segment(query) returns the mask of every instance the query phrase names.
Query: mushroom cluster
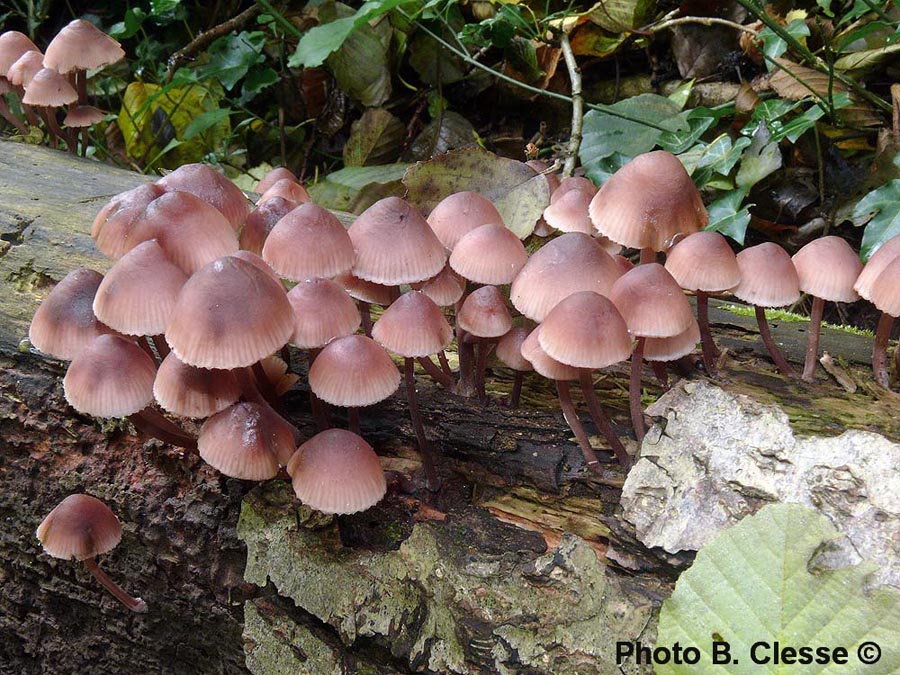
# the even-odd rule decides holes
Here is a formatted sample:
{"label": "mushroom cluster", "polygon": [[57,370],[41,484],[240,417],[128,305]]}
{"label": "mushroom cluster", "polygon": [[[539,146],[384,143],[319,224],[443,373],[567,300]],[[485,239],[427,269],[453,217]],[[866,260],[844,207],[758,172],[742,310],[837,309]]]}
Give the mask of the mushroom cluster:
{"label": "mushroom cluster", "polygon": [[[366,509],[384,497],[387,483],[377,456],[363,437],[359,410],[391,397],[403,382],[428,489],[439,488],[441,459],[429,439],[416,394],[416,366],[449,392],[487,402],[486,375],[491,352],[516,374],[509,404],[517,404],[523,373],[532,370],[555,382],[560,404],[590,470],[601,474],[603,465],[579,418],[569,383],[577,379],[591,419],[618,463],[627,470],[633,460],[595,394],[594,372],[631,360],[630,409],[636,439],[643,439],[642,362],[649,360],[659,374],[703,343],[703,362],[712,377],[718,360],[708,324],[707,296],[728,291],[759,308],[793,303],[802,291],[815,296],[814,315],[820,317],[822,302],[853,299],[856,289],[890,316],[900,315],[900,300],[887,300],[877,281],[900,275],[900,245],[886,245],[859,276],[859,261],[843,240],[823,237],[791,257],[773,243],[749,248],[736,256],[719,233],[703,231],[707,213],[681,163],[669,153],[655,152],[634,159],[597,191],[583,181],[562,181],[543,220],[563,230],[530,256],[489,199],[467,192],[449,195],[426,216],[406,200],[391,196],[376,202],[346,227],[331,213],[315,203],[289,170],[276,169],[260,182],[255,206],[223,175],[203,165],[186,165],[157,181],[117,195],[98,214],[90,231],[99,249],[117,261],[106,275],[77,269],[56,286],[35,314],[29,338],[38,350],[71,362],[64,383],[66,399],[80,412],[100,417],[127,417],[146,433],[194,452],[222,474],[244,480],[291,479],[296,496],[313,509],[340,515]],[[289,420],[281,397],[298,377],[289,373],[290,345],[306,355],[314,437],[305,439]],[[768,334],[763,309],[757,309],[762,335],[780,370],[789,372]],[[805,378],[813,378],[818,330],[811,330]],[[617,253],[623,247],[640,249],[642,264],[635,266]],[[460,364],[454,373],[444,352],[455,339]],[[348,431],[333,427],[339,408],[345,408]],[[668,180],[650,184],[647,173],[663,172]],[[697,295],[697,321],[684,291]],[[196,435],[191,420],[203,420]],[[372,304],[381,307],[373,323]]]}
{"label": "mushroom cluster", "polygon": [[[79,151],[79,136],[81,136],[80,151],[84,156],[87,145],[87,128],[103,119],[104,113],[88,103],[87,71],[98,69],[117,62],[126,56],[119,43],[87,20],[77,18],[63,28],[49,43],[44,53],[25,35],[17,31],[8,31],[0,34],[0,114],[23,135],[27,135],[30,127],[38,125],[37,110],[46,125],[52,147],[58,147],[61,140],[73,154]],[[1,95],[12,92],[18,96],[26,119],[20,119],[11,113]],[[58,122],[58,109],[66,106],[63,130]]]}

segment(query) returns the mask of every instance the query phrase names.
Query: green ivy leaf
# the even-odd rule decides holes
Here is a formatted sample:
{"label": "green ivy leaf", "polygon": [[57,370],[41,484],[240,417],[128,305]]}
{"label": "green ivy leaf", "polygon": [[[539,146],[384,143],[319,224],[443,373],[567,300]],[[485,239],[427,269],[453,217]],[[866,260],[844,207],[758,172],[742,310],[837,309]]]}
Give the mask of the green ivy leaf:
{"label": "green ivy leaf", "polygon": [[858,202],[853,211],[852,218],[855,223],[867,223],[863,236],[861,246],[861,258],[865,261],[885,242],[895,236],[900,235],[900,179],[896,179],[871,192]]}
{"label": "green ivy leaf", "polygon": [[754,185],[778,169],[782,166],[782,157],[777,141],[771,139],[767,127],[761,124],[754,134],[751,142],[741,157],[741,163],[736,178],[736,184],[740,187],[749,190]]}
{"label": "green ivy leaf", "polygon": [[265,34],[261,31],[248,32],[244,31],[237,34],[230,34],[217,39],[208,50],[209,62],[196,70],[199,78],[215,78],[229,91],[245,76],[251,67],[264,60],[262,52],[265,42]]}
{"label": "green ivy leaf", "polygon": [[750,222],[749,205],[740,206],[747,193],[741,190],[732,190],[710,204],[707,208],[709,216],[709,224],[705,229],[718,232],[733,239],[739,244],[743,245],[747,228]]}
{"label": "green ivy leaf", "polygon": [[[787,42],[769,28],[765,27],[759,34],[759,38],[763,44],[763,52],[767,58],[773,60],[783,55],[787,50],[788,46]],[[809,29],[804,20],[799,18],[791,21],[784,27],[785,31],[799,42],[805,37],[810,35]]]}
{"label": "green ivy leaf", "polygon": [[[671,647],[678,643],[683,650],[691,647],[699,650],[701,666],[671,663],[654,667],[657,675],[721,672],[736,675],[766,673],[798,675],[816,673],[896,673],[900,667],[900,593],[885,587],[870,591],[865,580],[872,567],[866,564],[838,569],[823,569],[817,562],[818,554],[841,536],[825,515],[798,504],[771,504],[718,535],[699,551],[692,567],[681,575],[671,596],[664,602],[660,614],[657,644]],[[750,657],[752,646],[758,642],[795,647],[845,647],[849,653],[847,665],[754,664]],[[857,654],[858,647],[869,640],[880,646],[882,656],[876,665],[863,665]],[[719,668],[713,667],[712,641],[728,642],[733,662]],[[771,648],[763,652],[771,656]]]}

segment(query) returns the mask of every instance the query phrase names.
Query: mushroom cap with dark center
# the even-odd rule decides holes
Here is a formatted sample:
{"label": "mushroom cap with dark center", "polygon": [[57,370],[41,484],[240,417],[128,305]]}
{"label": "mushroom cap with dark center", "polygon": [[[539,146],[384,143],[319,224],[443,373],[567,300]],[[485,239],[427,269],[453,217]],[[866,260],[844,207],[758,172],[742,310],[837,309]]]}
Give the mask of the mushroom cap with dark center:
{"label": "mushroom cap with dark center", "polygon": [[790,257],[784,249],[771,241],[744,249],[736,257],[741,276],[741,282],[732,291],[734,296],[748,303],[762,307],[782,307],[796,302],[800,296],[799,277]]}
{"label": "mushroom cap with dark center", "polygon": [[190,418],[205,418],[218,412],[237,402],[240,397],[241,390],[235,375],[231,370],[198,368],[182,363],[172,351],[161,362],[156,375],[153,387],[154,397],[162,408],[173,414]]}
{"label": "mushroom cap with dark center", "polygon": [[294,313],[294,331],[290,342],[302,349],[319,348],[336,338],[352,334],[359,328],[361,321],[359,310],[353,300],[342,287],[333,281],[324,279],[310,279],[299,283],[287,294]]}
{"label": "mushroom cap with dark center", "polygon": [[491,201],[476,192],[464,191],[449,195],[438,203],[428,216],[427,222],[444,247],[452,251],[459,240],[468,232],[482,225],[492,223],[503,223],[502,217],[497,209]]}
{"label": "mushroom cap with dark center", "polygon": [[284,288],[261,269],[239,258],[226,256],[211,263],[194,274],[183,286],[166,330],[166,340],[181,361],[193,366],[209,368],[233,368],[249,366],[279,349],[289,341],[294,329],[294,316]]}
{"label": "mushroom cap with dark center", "polygon": [[495,338],[504,335],[512,326],[512,318],[506,306],[505,299],[496,286],[484,286],[477,289],[468,295],[461,306],[457,315],[457,322],[458,326],[475,337],[486,338]]}
{"label": "mushroom cap with dark center", "polygon": [[404,357],[421,357],[437,353],[449,345],[453,337],[453,331],[437,304],[420,291],[410,291],[393,302],[375,323],[372,329],[372,337],[386,349]]}
{"label": "mushroom cap with dark center", "polygon": [[63,381],[65,398],[78,412],[100,418],[124,417],[136,413],[149,405],[153,400],[153,385],[156,374],[156,365],[149,355],[133,342],[114,335],[101,335],[75,357],[70,364]]}
{"label": "mushroom cap with dark center", "polygon": [[226,219],[234,231],[238,231],[245,221],[250,210],[250,203],[238,187],[225,176],[214,169],[204,164],[185,164],[156,182],[167,191],[178,191],[191,193],[217,209]]}
{"label": "mushroom cap with dark center", "polygon": [[45,551],[52,557],[68,560],[83,560],[107,553],[119,544],[122,534],[122,527],[117,517],[103,502],[96,498],[85,494],[74,494],[68,496],[47,515],[37,528],[36,535],[41,542]]}
{"label": "mushroom cap with dark center", "polygon": [[306,203],[298,206],[279,220],[269,233],[262,250],[262,256],[280,276],[295,281],[316,278],[330,278],[350,271],[355,261],[354,245],[347,231],[341,223],[330,211],[312,203]]}
{"label": "mushroom cap with dark center", "polygon": [[632,351],[632,340],[625,321],[616,307],[608,298],[591,291],[582,291],[569,296],[556,305],[548,314],[541,326],[539,337],[540,346],[548,356],[564,364],[579,368],[603,368],[628,359]]}
{"label": "mushroom cap with dark center", "polygon": [[29,51],[39,51],[37,46],[24,34],[18,31],[11,30],[0,33],[0,77],[6,77],[9,69],[22,55]]}
{"label": "mushroom cap with dark center", "polygon": [[53,39],[47,47],[44,62],[45,67],[54,69],[63,74],[76,70],[90,70],[114,63],[124,58],[125,54],[118,41],[103,32],[90,22],[82,19],[75,19],[65,26]]}
{"label": "mushroom cap with dark center", "polygon": [[240,232],[239,242],[242,250],[249,250],[261,256],[265,241],[277,222],[296,207],[294,203],[279,197],[274,197],[257,206],[249,214]]}
{"label": "mushroom cap with dark center", "polygon": [[835,236],[825,236],[813,240],[800,249],[792,258],[798,276],[800,290],[813,296],[835,302],[853,302],[859,299],[859,294],[852,288],[862,270],[863,266],[858,256],[843,238]]}
{"label": "mushroom cap with dark center", "polygon": [[664,251],[671,246],[676,235],[697,232],[708,224],[708,214],[697,189],[678,158],[666,151],[656,151],[638,155],[619,170],[605,183],[591,202],[589,210],[591,220],[599,233],[624,246],[634,248],[650,248],[656,251]]}
{"label": "mushroom cap with dark center", "polygon": [[435,276],[446,264],[447,252],[419,211],[400,198],[388,197],[375,203],[358,216],[348,231],[358,257],[351,273],[361,279],[385,285],[396,285],[421,281]]}
{"label": "mushroom cap with dark center", "polygon": [[329,514],[350,514],[365,510],[377,503],[386,494],[386,480],[377,455],[369,444],[357,434],[341,429],[331,429],[318,434],[300,446],[288,464],[288,469],[296,496],[306,505],[315,510]]}
{"label": "mushroom cap with dark center", "polygon": [[30,50],[23,53],[9,68],[6,73],[7,78],[13,86],[22,87],[29,83],[36,73],[43,69],[43,55],[40,51],[34,50]]}
{"label": "mushroom cap with dark center", "polygon": [[45,67],[35,73],[31,79],[25,85],[25,93],[22,102],[28,105],[43,107],[60,107],[78,100],[78,94],[69,82],[67,78],[56,71]]}
{"label": "mushroom cap with dark center", "polygon": [[319,353],[309,370],[309,386],[318,397],[330,404],[345,407],[360,407],[372,405],[390,396],[398,389],[401,379],[400,372],[386,351],[372,339],[361,335],[352,335],[333,340]]}
{"label": "mushroom cap with dark center", "polygon": [[636,337],[670,337],[681,333],[688,329],[694,318],[690,304],[679,285],[663,266],[656,263],[640,265],[625,273],[614,285],[610,292],[609,297],[624,318],[630,333]]}
{"label": "mushroom cap with dark center", "polygon": [[141,215],[134,220],[124,238],[126,251],[149,239],[156,239],[171,260],[190,275],[216,259],[238,251],[237,237],[220,211],[190,192],[170,191],[149,202]]}
{"label": "mushroom cap with dark center", "polygon": [[701,231],[689,235],[677,243],[667,254],[665,268],[683,289],[713,293],[726,291],[735,287],[740,281],[740,275],[735,255],[722,234],[712,231]]}
{"label": "mushroom cap with dark center", "polygon": [[701,338],[699,325],[694,318],[687,330],[675,336],[663,338],[647,338],[645,343],[643,357],[646,361],[657,361],[661,362],[674,361],[693,352]]}
{"label": "mushroom cap with dark center", "polygon": [[29,342],[41,352],[60,359],[71,360],[97,337],[113,331],[99,321],[93,311],[93,304],[98,288],[103,280],[103,275],[93,270],[77,268],[64,277],[51,291],[38,308],[32,320],[29,332]]}
{"label": "mushroom cap with dark center", "polygon": [[511,285],[510,298],[514,307],[528,318],[540,322],[557,303],[572,293],[588,289],[602,295],[608,295],[611,288],[622,273],[611,256],[602,249],[594,239],[583,233],[566,233],[549,242],[531,256]]}
{"label": "mushroom cap with dark center", "polygon": [[882,245],[872,254],[860,273],[854,285],[854,289],[863,298],[871,301],[871,291],[872,285],[887,265],[895,258],[900,255],[900,234],[890,239]]}
{"label": "mushroom cap with dark center", "polygon": [[496,357],[506,366],[514,370],[526,372],[534,369],[532,365],[521,353],[521,346],[530,333],[532,329],[520,326],[511,328],[505,335],[501,337],[497,344],[495,352]]}
{"label": "mushroom cap with dark center", "polygon": [[494,223],[480,226],[470,231],[458,240],[449,258],[449,263],[453,270],[463,277],[476,283],[501,285],[510,284],[528,260],[528,255],[522,242],[513,232],[501,224]]}
{"label": "mushroom cap with dark center", "polygon": [[114,196],[100,211],[94,219],[91,230],[91,235],[100,251],[112,258],[120,258],[133,246],[127,237],[135,221],[140,217],[151,202],[164,194],[164,190],[155,184],[143,184]]}
{"label": "mushroom cap with dark center", "polygon": [[298,179],[294,173],[285,167],[276,167],[271,170],[257,183],[256,190],[257,194],[262,194],[279,180],[286,179],[292,180],[299,183]]}
{"label": "mushroom cap with dark center", "polygon": [[539,339],[541,326],[537,326],[524,340],[521,345],[521,354],[533,366],[534,370],[544,377],[550,379],[564,381],[575,380],[579,378],[579,370],[574,367],[560,363],[548,355],[540,346]]}
{"label": "mushroom cap with dark center", "polygon": [[437,275],[425,281],[412,284],[412,289],[421,291],[439,306],[444,307],[455,305],[462,297],[466,289],[466,280],[453,270],[448,263]]}
{"label": "mushroom cap with dark center", "polygon": [[93,304],[93,310],[98,319],[115,330],[127,335],[155,335],[163,333],[180,291],[189,276],[170,260],[155,240],[148,240],[135,247],[116,262],[99,285]]}
{"label": "mushroom cap with dark center", "polygon": [[266,480],[276,476],[281,465],[286,465],[296,449],[292,427],[269,407],[249,402],[243,402],[231,406],[209,418],[202,426],[197,443],[200,455],[206,462],[226,476],[246,480]]}

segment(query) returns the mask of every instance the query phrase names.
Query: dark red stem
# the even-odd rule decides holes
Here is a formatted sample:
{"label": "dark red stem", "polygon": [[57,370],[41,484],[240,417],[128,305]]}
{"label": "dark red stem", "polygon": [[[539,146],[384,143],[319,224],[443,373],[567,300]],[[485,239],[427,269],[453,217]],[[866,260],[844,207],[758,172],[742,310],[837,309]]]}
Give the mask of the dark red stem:
{"label": "dark red stem", "polygon": [[820,328],[823,315],[824,305],[824,300],[818,297],[814,297],[811,311],[807,345],[804,367],[801,379],[806,382],[811,383],[815,381],[815,374],[818,361],[818,352],[820,333]]}
{"label": "dark red stem", "polygon": [[704,367],[707,373],[711,377],[716,377],[716,364],[719,354],[719,352],[712,337],[709,323],[708,300],[708,294],[698,290],[696,294],[698,321],[701,337],[701,343]]}
{"label": "dark red stem", "polygon": [[417,360],[428,375],[446,389],[453,391],[454,386],[453,379],[434,363],[428,355],[424,357],[418,357]]}
{"label": "dark red stem", "polygon": [[668,366],[667,362],[659,361],[651,361],[650,364],[653,373],[663,390],[668,391],[669,387],[668,376]]}
{"label": "dark red stem", "polygon": [[645,435],[645,428],[641,398],[642,366],[645,338],[639,337],[631,358],[631,367],[629,392],[630,412],[636,440],[640,443],[643,439]]}
{"label": "dark red stem", "polygon": [[100,569],[93,557],[82,560],[84,564],[101,585],[105,588],[124,605],[130,610],[139,613],[147,613],[147,604],[141,598],[134,598],[127,593],[107,575],[104,571]]}
{"label": "dark red stem", "polygon": [[876,331],[873,351],[872,362],[873,374],[877,383],[886,388],[890,388],[890,375],[887,366],[887,350],[889,339],[893,324],[895,318],[883,312],[879,320]]}
{"label": "dark red stem", "polygon": [[515,371],[512,389],[510,394],[509,403],[509,408],[517,408],[519,404],[524,376],[524,371]]}
{"label": "dark red stem", "polygon": [[[310,407],[314,422],[318,432],[325,431],[333,426],[327,404],[317,397],[310,387],[309,392]],[[308,366],[311,367],[313,362],[321,350],[317,348],[312,348],[307,350],[307,354]]]}
{"label": "dark red stem", "polygon": [[360,300],[359,301],[359,310],[361,315],[362,325],[366,336],[371,338],[373,324],[371,316],[371,307],[370,303]]}
{"label": "dark red stem", "polygon": [[640,254],[640,264],[646,264],[653,263],[657,261],[657,252],[651,248],[647,247],[641,249]]}
{"label": "dark red stem", "polygon": [[0,115],[9,123],[13,126],[24,136],[28,135],[28,129],[24,122],[13,115],[6,104],[6,103],[1,94],[0,96]]}
{"label": "dark red stem", "polygon": [[426,484],[429,490],[435,491],[440,487],[440,483],[435,466],[435,459],[428,443],[419,407],[415,388],[414,369],[414,360],[410,358],[405,358],[404,376],[410,417],[417,439],[422,460],[426,479]]}
{"label": "dark red stem", "polygon": [[590,414],[599,431],[603,434],[623,469],[628,470],[632,464],[632,460],[621,441],[616,434],[609,419],[596,396],[591,375],[589,369],[579,369],[580,379],[583,395]]}
{"label": "dark red stem", "polygon": [[598,459],[579,420],[578,415],[571,398],[569,382],[557,380],[555,381],[561,408],[565,419],[575,436],[587,465],[589,469],[595,473],[601,474]]}
{"label": "dark red stem", "polygon": [[794,371],[788,364],[785,358],[776,345],[771,334],[763,308],[758,306],[754,306],[756,316],[761,338],[777,368],[782,374],[789,377],[793,377],[796,375]]}
{"label": "dark red stem", "polygon": [[140,411],[128,416],[129,421],[140,431],[144,434],[175,446],[181,447],[196,453],[197,447],[196,438],[186,432],[174,423],[154,409],[149,406]]}
{"label": "dark red stem", "polygon": [[361,430],[359,412],[359,407],[348,407],[348,430],[356,434],[361,436]]}

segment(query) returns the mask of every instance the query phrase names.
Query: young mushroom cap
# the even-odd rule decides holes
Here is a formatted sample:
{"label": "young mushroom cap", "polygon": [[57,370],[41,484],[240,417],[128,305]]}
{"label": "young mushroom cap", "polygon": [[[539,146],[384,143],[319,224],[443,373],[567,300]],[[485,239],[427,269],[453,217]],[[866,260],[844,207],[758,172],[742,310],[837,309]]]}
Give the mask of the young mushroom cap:
{"label": "young mushroom cap", "polygon": [[668,152],[661,150],[638,155],[615,173],[603,186],[591,202],[589,211],[591,219],[599,233],[626,247],[663,251],[671,246],[676,235],[696,232],[708,224],[708,214],[697,189],[678,158]]}
{"label": "young mushroom cap", "polygon": [[372,338],[389,351],[407,358],[422,357],[439,352],[449,345],[453,337],[453,331],[437,304],[420,291],[410,291],[393,302],[375,323],[372,329]]}
{"label": "young mushroom cap", "polygon": [[350,514],[365,510],[377,503],[386,494],[386,480],[377,455],[369,444],[357,434],[341,429],[331,429],[318,434],[300,446],[288,464],[288,469],[296,496],[306,505],[315,510],[329,514]]}
{"label": "young mushroom cap", "polygon": [[39,51],[37,46],[24,34],[18,31],[11,30],[0,33],[0,77],[7,76],[8,71],[13,64],[24,54],[29,51]]}
{"label": "young mushroom cap", "polygon": [[385,307],[391,304],[392,298],[392,288],[388,286],[364,280],[348,273],[336,276],[333,280],[338,284],[353,298],[360,301],[383,306]]}
{"label": "young mushroom cap", "polygon": [[521,345],[521,355],[532,365],[534,370],[544,377],[549,379],[562,381],[577,380],[580,374],[577,368],[559,362],[548,355],[541,347],[539,341],[541,326],[537,326],[525,339]]}
{"label": "young mushroom cap", "polygon": [[249,366],[279,349],[288,342],[294,330],[294,315],[284,288],[269,275],[251,263],[227,255],[207,265],[192,276],[182,288],[166,329],[166,340],[181,361],[193,366],[209,368],[233,368]]}
{"label": "young mushroom cap", "polygon": [[29,331],[29,340],[35,348],[45,354],[65,360],[71,360],[97,336],[113,332],[98,320],[92,308],[97,291],[104,277],[97,271],[86,269],[76,269],[69,273],[54,287],[35,312]]}
{"label": "young mushroom cap", "polygon": [[36,534],[46,553],[55,558],[80,561],[109,552],[119,544],[122,534],[122,527],[117,517],[103,502],[96,498],[85,494],[74,494],[68,496],[47,515],[37,528]]}
{"label": "young mushroom cap", "polygon": [[528,260],[528,255],[522,242],[513,232],[500,223],[483,225],[471,230],[458,240],[449,258],[449,263],[453,270],[465,278],[479,284],[510,284]]}
{"label": "young mushroom cap", "polygon": [[13,86],[19,87],[23,87],[31,81],[35,74],[44,68],[43,63],[43,55],[40,51],[34,50],[24,52],[18,59],[16,59],[6,72],[6,77]]}
{"label": "young mushroom cap", "polygon": [[470,293],[464,301],[457,315],[457,323],[459,327],[475,337],[486,338],[495,338],[504,335],[512,326],[512,318],[506,306],[505,299],[496,286],[483,286]]}
{"label": "young mushroom cap", "polygon": [[231,406],[209,418],[202,426],[197,442],[200,455],[206,462],[226,476],[246,480],[266,480],[276,476],[281,465],[286,465],[296,449],[292,427],[269,407],[249,402],[243,402]]}
{"label": "young mushroom cap", "polygon": [[875,281],[871,284],[869,301],[878,309],[888,315],[895,317],[900,316],[900,255],[886,265]]}
{"label": "young mushroom cap", "polygon": [[288,179],[300,183],[294,173],[285,167],[276,167],[271,170],[257,183],[256,190],[257,194],[262,194],[277,182],[284,179]]}
{"label": "young mushroom cap", "polygon": [[174,352],[170,352],[163,360],[157,371],[153,387],[154,397],[161,407],[167,411],[179,416],[191,418],[204,418],[215,414],[237,402],[240,397],[241,389],[233,371],[221,369],[202,369],[185,364],[178,359]]}
{"label": "young mushroom cap", "polygon": [[445,248],[452,251],[460,239],[470,231],[482,225],[492,223],[503,223],[502,217],[492,202],[478,193],[467,191],[463,191],[449,195],[438,203],[430,213],[427,219],[428,224]]}
{"label": "young mushroom cap", "polygon": [[65,398],[78,412],[100,418],[124,417],[136,413],[149,405],[153,400],[153,385],[156,374],[156,366],[151,357],[133,342],[114,335],[101,335],[75,357],[70,364],[63,381]]}
{"label": "young mushroom cap", "polygon": [[569,296],[556,305],[548,314],[541,326],[539,337],[540,346],[548,356],[564,364],[579,368],[603,368],[628,359],[632,351],[632,341],[625,321],[616,307],[608,298],[591,291],[582,291]]}
{"label": "young mushroom cap", "polygon": [[510,291],[510,299],[516,309],[530,319],[540,322],[557,303],[572,293],[584,290],[591,290],[601,295],[608,295],[611,288],[622,272],[611,256],[602,249],[588,234],[572,232],[563,234],[549,242],[531,256],[513,282]]}
{"label": "young mushroom cap", "polygon": [[100,251],[110,257],[118,259],[134,246],[130,241],[128,236],[136,219],[141,216],[151,202],[164,194],[164,190],[155,184],[143,184],[114,196],[100,211],[94,219],[91,229],[91,235]]}
{"label": "young mushroom cap", "polygon": [[280,220],[296,207],[294,203],[280,197],[274,197],[258,205],[249,214],[240,232],[239,241],[241,249],[248,250],[261,255],[267,237],[276,224]]}
{"label": "young mushroom cap", "polygon": [[63,28],[53,39],[47,47],[43,65],[64,74],[76,70],[90,70],[114,63],[124,58],[125,52],[117,41],[103,32],[90,22],[82,19],[75,19]]}
{"label": "young mushroom cap", "polygon": [[309,386],[316,395],[324,401],[333,405],[347,407],[360,407],[372,405],[388,397],[398,389],[401,379],[400,372],[386,351],[372,339],[364,336],[353,335],[332,340],[318,355],[309,370]]}
{"label": "young mushroom cap", "polygon": [[262,250],[262,256],[280,276],[295,281],[316,278],[330,278],[347,272],[353,267],[356,257],[352,240],[343,225],[330,211],[312,203],[307,203],[299,205],[279,220],[269,233]]}
{"label": "young mushroom cap", "polygon": [[543,218],[551,226],[563,232],[582,232],[588,234],[592,234],[594,230],[588,211],[591,201],[598,191],[592,182],[586,178],[576,177],[571,177],[563,180],[558,188],[551,194],[550,205],[543,211]]}
{"label": "young mushroom cap", "polygon": [[455,305],[462,297],[466,288],[466,281],[456,272],[452,269],[448,263],[437,275],[425,281],[412,284],[413,289],[421,291],[439,306],[443,307]]}
{"label": "young mushroom cap", "polygon": [[24,104],[42,107],[59,107],[73,102],[78,99],[78,94],[69,82],[67,78],[56,71],[46,67],[37,71],[25,85],[25,94],[22,100]]}
{"label": "young mushroom cap", "polygon": [[792,258],[799,280],[799,287],[801,291],[824,300],[836,302],[854,302],[860,298],[853,287],[863,267],[858,256],[844,239],[833,235],[814,239],[799,250]]}
{"label": "young mushroom cap", "polygon": [[301,349],[320,348],[335,338],[350,335],[359,328],[361,321],[360,313],[355,303],[342,287],[333,281],[324,279],[312,279],[298,283],[287,295],[294,312],[294,331],[290,341]]}
{"label": "young mushroom cap", "polygon": [[732,291],[734,296],[748,303],[761,307],[782,307],[796,302],[800,296],[799,278],[791,258],[784,249],[771,241],[744,249],[736,257],[742,280]]}
{"label": "young mushroom cap", "polygon": [[93,106],[87,105],[81,105],[69,108],[63,122],[65,126],[69,127],[78,128],[89,127],[103,120],[106,114],[103,111]]}
{"label": "young mushroom cap", "polygon": [[667,254],[665,268],[683,289],[713,293],[726,291],[735,287],[740,281],[740,275],[735,255],[722,234],[712,231],[700,231],[689,235],[677,243]]}
{"label": "young mushroom cap", "polygon": [[694,319],[686,331],[674,336],[659,338],[647,338],[645,343],[643,356],[644,360],[661,362],[674,361],[693,352],[701,339],[699,323]]}
{"label": "young mushroom cap", "polygon": [[396,197],[388,197],[377,202],[360,214],[348,230],[358,257],[351,273],[359,278],[385,285],[396,285],[421,281],[435,276],[446,264],[447,252],[422,215],[406,201]]}
{"label": "young mushroom cap", "polygon": [[171,262],[156,240],[148,240],[134,248],[116,262],[99,285],[93,303],[93,310],[98,319],[118,332],[128,335],[155,335],[163,333],[180,291],[188,277],[178,266]]}
{"label": "young mushroom cap", "polygon": [[256,205],[261,205],[274,198],[281,198],[292,202],[298,206],[302,204],[310,202],[310,196],[307,190],[295,179],[284,178],[276,181],[262,193]]}
{"label": "young mushroom cap", "polygon": [[860,273],[854,285],[854,289],[863,298],[871,301],[871,291],[872,285],[887,265],[895,258],[900,255],[900,234],[890,239],[882,245],[872,254]]}
{"label": "young mushroom cap", "polygon": [[526,372],[534,370],[532,364],[522,355],[521,346],[532,330],[526,327],[512,327],[505,335],[501,337],[497,344],[495,352],[496,357],[506,366],[514,370]]}
{"label": "young mushroom cap", "polygon": [[178,191],[191,193],[215,208],[224,216],[234,231],[238,231],[247,218],[250,208],[249,202],[240,189],[225,176],[207,165],[195,163],[183,165],[156,182],[168,192]]}
{"label": "young mushroom cap", "polygon": [[690,304],[679,285],[663,266],[656,263],[640,265],[625,273],[614,285],[609,294],[609,298],[615,305],[624,319],[631,334],[636,337],[669,337],[680,334],[689,328],[694,318]]}

